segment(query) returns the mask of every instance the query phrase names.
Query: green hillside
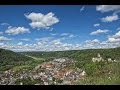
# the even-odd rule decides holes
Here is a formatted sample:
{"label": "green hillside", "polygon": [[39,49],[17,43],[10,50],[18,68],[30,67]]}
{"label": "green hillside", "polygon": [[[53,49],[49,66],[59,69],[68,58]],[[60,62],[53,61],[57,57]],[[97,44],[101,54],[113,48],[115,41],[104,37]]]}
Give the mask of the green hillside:
{"label": "green hillside", "polygon": [[30,58],[25,56],[14,52],[9,50],[4,49],[0,49],[0,71],[4,71],[12,68],[13,67],[21,65],[24,65],[26,61],[29,61],[33,59]]}
{"label": "green hillside", "polygon": [[110,58],[118,60],[120,60],[120,48],[114,48],[112,49],[93,49],[79,50],[64,51],[47,52],[23,52],[23,54],[25,54],[37,57],[46,58],[46,59],[53,58],[67,57],[72,58],[79,61],[85,61],[83,62],[87,61],[87,62],[91,60],[91,58],[96,57],[99,52],[102,56],[102,57],[106,59],[106,58]]}
{"label": "green hillside", "polygon": [[[0,49],[0,71],[3,71],[11,69],[21,71],[24,69],[28,69],[26,70],[32,69],[36,66],[43,62],[46,62],[54,59],[55,58],[62,58],[66,57],[70,59],[72,59],[76,61],[75,65],[69,67],[75,68],[79,68],[82,69],[87,73],[86,77],[82,80],[78,81],[77,85],[78,84],[82,84],[84,85],[88,84],[93,85],[102,85],[100,84],[108,85],[115,84],[120,84],[120,48],[114,48],[112,49],[94,49],[78,50],[64,51],[46,52],[22,52],[16,53],[12,51],[3,49]],[[105,62],[92,62],[92,58],[95,57],[97,57],[98,53],[100,54],[105,61]],[[106,60],[109,58],[113,59],[111,60],[115,60],[118,62],[107,62]]]}

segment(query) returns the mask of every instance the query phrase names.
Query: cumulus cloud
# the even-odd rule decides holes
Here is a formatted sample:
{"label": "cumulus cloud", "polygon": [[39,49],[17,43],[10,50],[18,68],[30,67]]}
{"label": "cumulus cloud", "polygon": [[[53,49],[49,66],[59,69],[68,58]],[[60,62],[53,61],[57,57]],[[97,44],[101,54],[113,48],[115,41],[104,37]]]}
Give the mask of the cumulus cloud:
{"label": "cumulus cloud", "polygon": [[61,44],[61,39],[57,39],[50,42],[52,45],[61,45],[62,43]]}
{"label": "cumulus cloud", "polygon": [[115,21],[119,19],[118,15],[114,15],[110,16],[107,16],[103,18],[101,18],[101,21],[104,22],[111,22]]}
{"label": "cumulus cloud", "polygon": [[120,38],[120,31],[118,31],[115,35],[111,36],[114,38]]}
{"label": "cumulus cloud", "polygon": [[23,45],[23,42],[20,42],[16,44],[19,46]]}
{"label": "cumulus cloud", "polygon": [[113,35],[108,37],[108,42],[113,43],[118,43],[119,42],[120,44],[120,31],[119,31]]}
{"label": "cumulus cloud", "polygon": [[120,10],[120,5],[97,5],[96,8],[96,10],[102,12],[102,13],[105,12],[113,11]]}
{"label": "cumulus cloud", "polygon": [[86,40],[85,42],[88,44],[94,44],[92,45],[97,44],[101,42],[97,39],[93,39],[95,40]]}
{"label": "cumulus cloud", "polygon": [[89,49],[94,48],[92,49],[103,48],[112,48],[120,46],[120,43],[111,43],[104,41],[99,41],[98,39],[90,40],[86,40],[85,44],[81,44],[79,43],[75,44],[67,43],[63,42],[61,38],[57,39],[50,40],[45,43],[43,43],[44,41],[45,40],[41,41],[37,41],[33,43],[29,43],[27,44],[20,42],[16,44],[12,44],[8,43],[4,44],[5,43],[0,43],[0,49],[1,47],[3,48],[12,50],[17,52],[24,51],[57,51],[72,50],[78,50],[85,49]]}
{"label": "cumulus cloud", "polygon": [[33,13],[27,14],[25,14],[25,16],[26,18],[31,20],[32,21],[29,25],[33,28],[35,29],[36,27],[39,31],[39,29],[48,29],[55,24],[59,22],[59,20],[55,15],[55,14],[51,12],[45,15],[46,14],[31,12]]}
{"label": "cumulus cloud", "polygon": [[99,25],[101,24],[97,23],[92,26],[96,27],[101,26]]}
{"label": "cumulus cloud", "polygon": [[10,34],[11,35],[15,35],[27,33],[30,33],[30,30],[28,28],[22,27],[8,27],[8,29],[4,32]]}
{"label": "cumulus cloud", "polygon": [[104,41],[100,41],[97,39],[93,39],[95,40],[86,40],[84,46],[83,44],[83,49],[93,49],[106,48],[114,48],[120,46],[120,43],[111,43],[107,41],[109,40]]}
{"label": "cumulus cloud", "polygon": [[82,44],[72,44],[63,42],[63,39],[62,38],[54,39],[56,38],[52,39],[50,39],[47,41],[45,40],[49,38],[48,37],[44,37],[43,39],[42,37],[40,41],[38,41],[38,40],[33,43],[30,43],[26,44],[22,42],[19,42],[15,44],[14,42],[14,44],[10,43],[5,43],[7,44],[0,43],[0,49],[2,47],[3,48],[12,50],[17,52],[24,51],[56,51],[71,50],[77,50],[82,48],[81,45]]}
{"label": "cumulus cloud", "polygon": [[110,31],[105,29],[105,30],[98,29],[98,30],[91,32],[90,35],[92,35],[103,34],[104,32],[104,34]]}
{"label": "cumulus cloud", "polygon": [[93,39],[95,40],[86,40],[84,46],[83,44],[83,48],[89,49],[92,48],[98,48],[100,45],[100,41],[97,39]]}
{"label": "cumulus cloud", "polygon": [[113,43],[120,42],[120,38],[116,38],[110,37],[109,39],[108,37],[108,42]]}
{"label": "cumulus cloud", "polygon": [[0,36],[0,41],[3,41],[10,40],[12,39],[2,36]]}

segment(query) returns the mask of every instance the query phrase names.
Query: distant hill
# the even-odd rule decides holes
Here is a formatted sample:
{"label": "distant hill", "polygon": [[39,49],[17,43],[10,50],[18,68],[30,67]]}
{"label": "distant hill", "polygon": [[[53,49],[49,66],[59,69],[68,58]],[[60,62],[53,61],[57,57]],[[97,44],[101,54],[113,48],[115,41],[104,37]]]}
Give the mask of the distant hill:
{"label": "distant hill", "polygon": [[5,60],[3,61],[8,60],[10,61],[11,60],[15,61],[13,60],[18,61],[23,61],[27,59],[32,59],[21,54],[8,50],[4,49],[0,49],[0,61],[1,61]]}
{"label": "distant hill", "polygon": [[60,51],[46,52],[21,52],[24,54],[31,55],[32,56],[44,58],[48,58],[52,57],[55,58],[66,57],[73,58],[73,59],[81,61],[82,60],[83,61],[84,60],[88,61],[91,60],[92,57],[96,57],[98,53],[100,53],[104,59],[109,58],[120,60],[120,48],[111,48],[109,49],[91,49],[77,50],[64,51]]}
{"label": "distant hill", "polygon": [[4,49],[0,49],[0,70],[5,70],[9,69],[14,66],[21,65],[25,63],[25,61],[28,61],[32,59],[29,57],[27,57],[19,53],[19,54],[15,52],[8,50]]}

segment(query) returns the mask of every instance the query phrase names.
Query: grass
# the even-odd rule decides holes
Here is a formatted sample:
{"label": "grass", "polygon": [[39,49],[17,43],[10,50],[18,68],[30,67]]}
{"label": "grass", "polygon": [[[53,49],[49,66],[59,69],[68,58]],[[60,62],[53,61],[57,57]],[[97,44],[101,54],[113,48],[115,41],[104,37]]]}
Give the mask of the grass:
{"label": "grass", "polygon": [[34,59],[30,61],[26,61],[25,64],[25,65],[16,66],[11,69],[15,71],[15,72],[19,72],[25,70],[31,70],[36,66],[44,62],[46,60],[42,58],[37,58],[39,59]]}
{"label": "grass", "polygon": [[[95,67],[93,69],[88,67],[86,68],[89,69],[88,72],[86,70],[87,73],[90,72],[85,78],[86,79],[81,80],[78,82],[79,84],[88,85],[120,85],[120,68],[119,70],[120,66],[120,63],[108,63],[110,64],[105,64],[104,66],[100,68],[96,68],[94,63],[93,67]],[[111,72],[111,73],[108,72],[112,71]]]}

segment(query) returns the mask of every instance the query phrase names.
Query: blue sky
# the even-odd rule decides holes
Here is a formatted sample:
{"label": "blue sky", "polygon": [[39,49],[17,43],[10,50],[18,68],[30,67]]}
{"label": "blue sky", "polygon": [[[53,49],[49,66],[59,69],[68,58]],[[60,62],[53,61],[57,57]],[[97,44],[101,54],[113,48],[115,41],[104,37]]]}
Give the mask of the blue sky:
{"label": "blue sky", "polygon": [[12,5],[2,5],[4,6],[0,6],[0,13],[1,11],[0,18],[0,48],[4,48],[9,49],[15,51],[45,51],[74,50],[84,49],[91,48],[106,48],[119,47],[120,43],[120,22],[119,18],[120,14],[120,5]]}

